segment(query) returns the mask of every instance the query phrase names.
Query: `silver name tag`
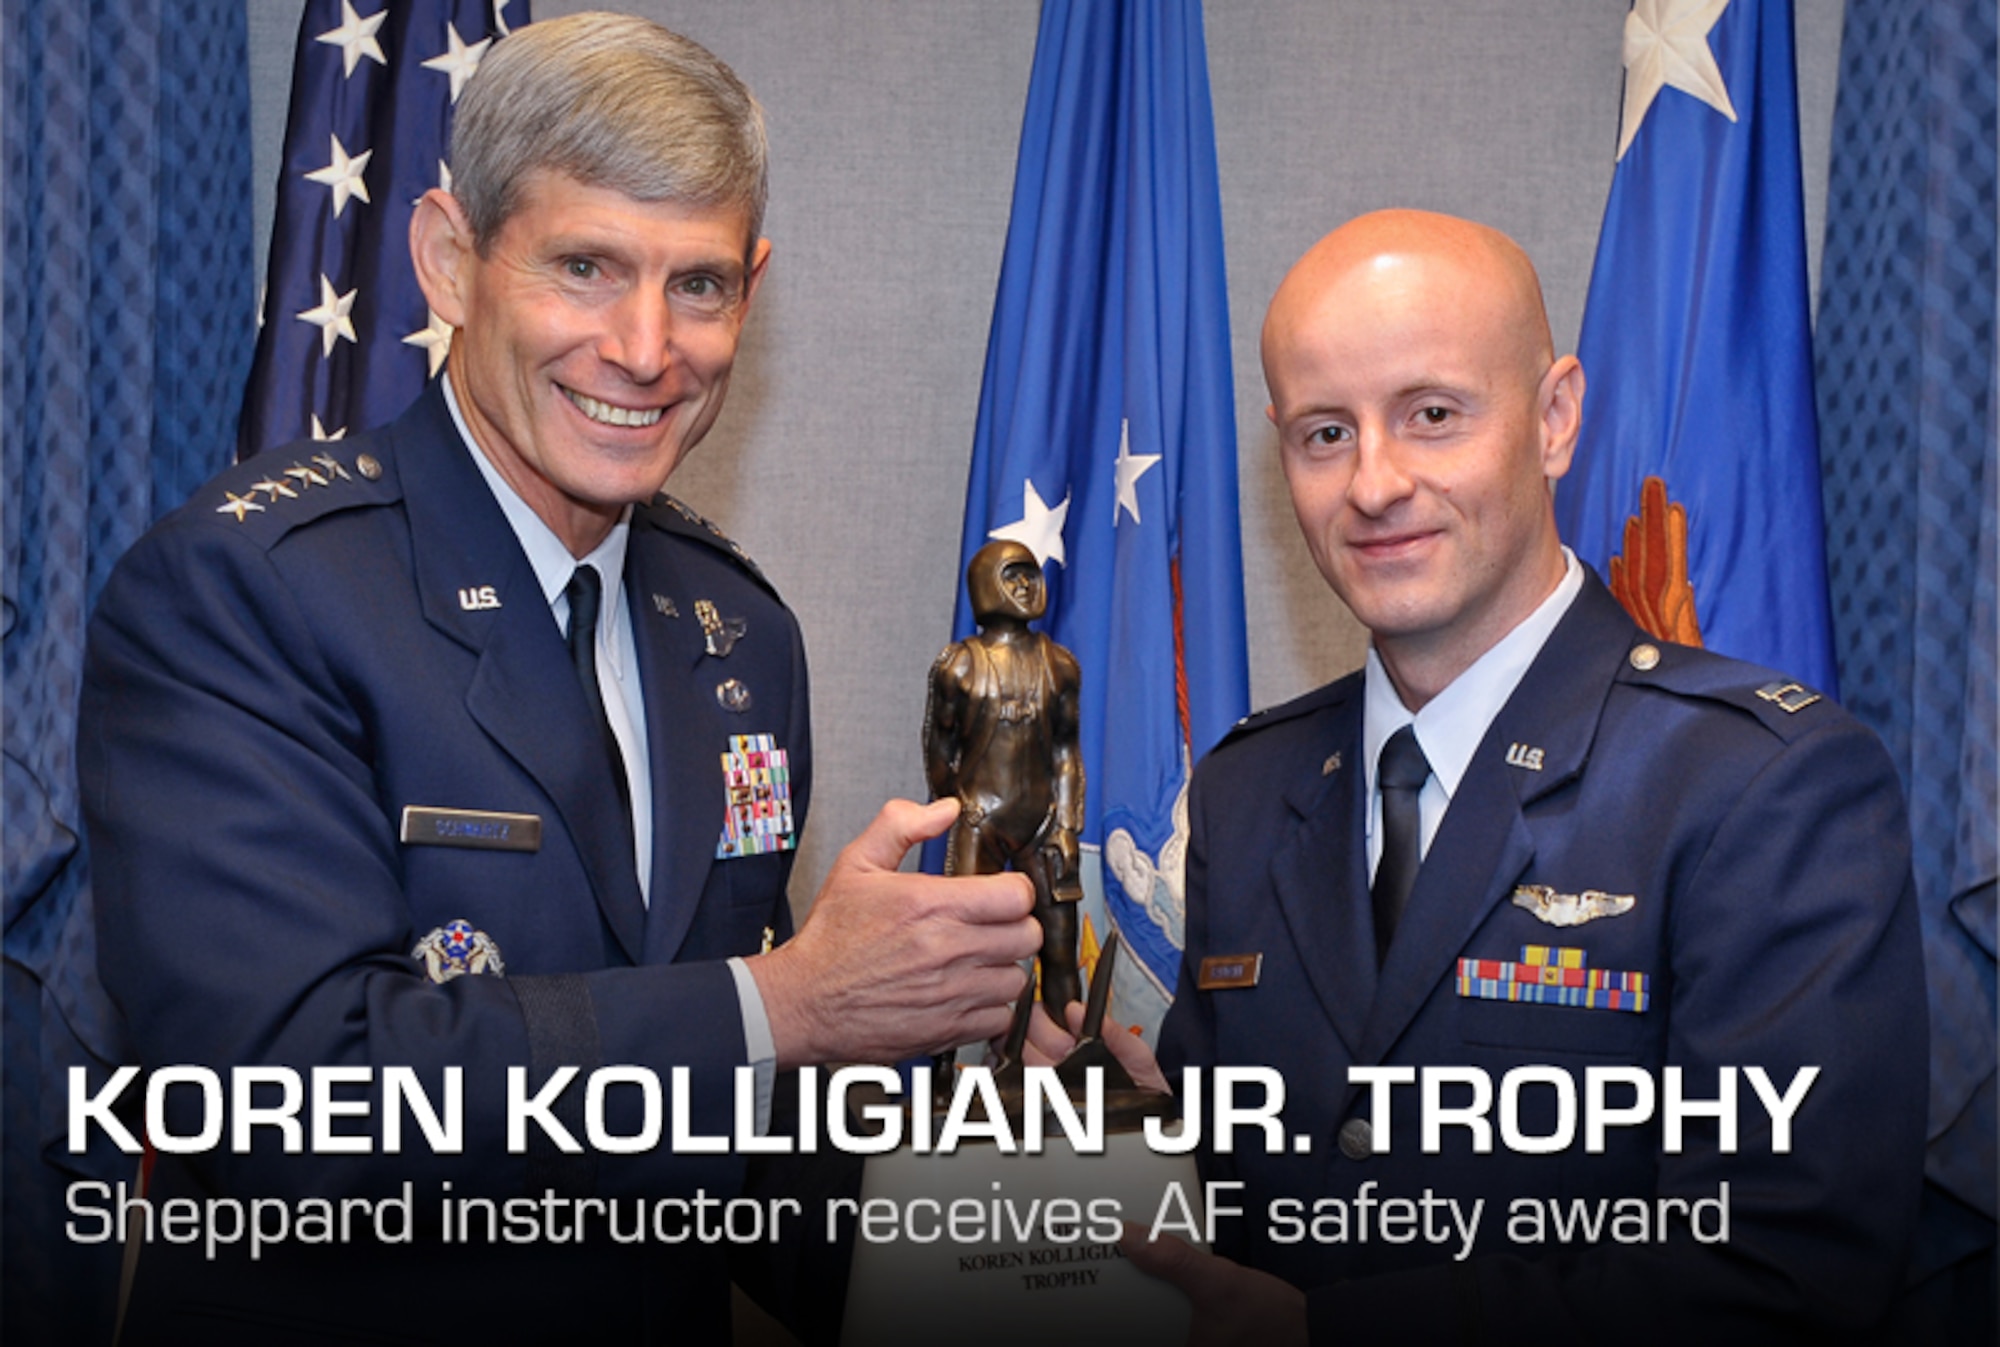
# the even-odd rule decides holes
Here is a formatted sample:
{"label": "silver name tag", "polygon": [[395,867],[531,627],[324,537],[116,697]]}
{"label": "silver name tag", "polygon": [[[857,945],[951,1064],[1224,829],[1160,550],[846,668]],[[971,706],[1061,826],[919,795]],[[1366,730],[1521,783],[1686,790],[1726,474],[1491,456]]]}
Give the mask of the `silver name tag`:
{"label": "silver name tag", "polygon": [[415,806],[405,806],[401,817],[400,841],[405,844],[532,852],[538,851],[541,842],[542,821],[540,815]]}

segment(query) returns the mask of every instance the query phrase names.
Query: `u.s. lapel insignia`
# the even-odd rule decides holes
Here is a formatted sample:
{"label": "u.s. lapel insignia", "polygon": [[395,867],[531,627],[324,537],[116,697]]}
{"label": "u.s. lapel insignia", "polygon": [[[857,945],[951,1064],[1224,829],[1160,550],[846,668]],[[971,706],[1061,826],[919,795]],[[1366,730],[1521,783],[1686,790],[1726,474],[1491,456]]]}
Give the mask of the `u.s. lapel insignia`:
{"label": "u.s. lapel insignia", "polygon": [[1544,762],[1544,752],[1542,748],[1516,742],[1510,745],[1505,760],[1510,765],[1538,772],[1543,770]]}
{"label": "u.s. lapel insignia", "polygon": [[678,618],[679,610],[674,600],[670,596],[654,593],[651,598],[654,607],[661,616],[669,618]]}
{"label": "u.s. lapel insignia", "polygon": [[698,599],[695,604],[695,613],[704,635],[707,654],[718,658],[728,656],[736,643],[747,633],[747,621],[741,617],[725,618],[720,615],[715,605],[707,599]]}
{"label": "u.s. lapel insignia", "polygon": [[1576,927],[1600,918],[1622,915],[1635,907],[1634,895],[1617,895],[1591,889],[1572,894],[1560,893],[1546,885],[1525,884],[1515,887],[1512,896],[1513,904],[1529,912],[1544,923],[1559,927]]}
{"label": "u.s. lapel insignia", "polygon": [[715,854],[718,860],[792,850],[796,848],[788,752],[776,746],[773,734],[730,736],[728,751],[721,755],[727,803],[723,829]]}
{"label": "u.s. lapel insignia", "polygon": [[457,919],[435,929],[418,942],[411,952],[413,957],[421,960],[431,981],[441,984],[467,974],[489,973],[495,976],[504,976],[504,966],[497,944],[485,933],[476,929],[465,919]]}

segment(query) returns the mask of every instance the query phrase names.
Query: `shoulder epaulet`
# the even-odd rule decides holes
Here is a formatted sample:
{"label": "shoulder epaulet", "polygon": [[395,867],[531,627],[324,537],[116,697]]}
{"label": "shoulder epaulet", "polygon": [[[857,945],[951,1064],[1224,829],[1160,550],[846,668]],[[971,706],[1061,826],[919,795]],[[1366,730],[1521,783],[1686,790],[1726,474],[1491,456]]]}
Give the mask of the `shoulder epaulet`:
{"label": "shoulder epaulet", "polygon": [[248,530],[263,543],[273,543],[293,529],[332,512],[395,500],[398,489],[381,460],[369,451],[342,452],[334,442],[303,443],[265,451],[228,469],[195,493],[186,508],[196,518]]}
{"label": "shoulder epaulet", "polygon": [[727,555],[755,581],[775,598],[779,598],[776,589],[745,550],[711,521],[672,495],[662,492],[654,499],[651,517],[664,530],[692,539]]}
{"label": "shoulder epaulet", "polygon": [[1836,703],[1814,688],[1775,671],[1693,647],[1642,640],[1631,646],[1620,682],[1655,687],[1675,695],[1721,703],[1749,713],[1780,739],[1790,742],[1842,713]]}
{"label": "shoulder epaulet", "polygon": [[1351,695],[1358,685],[1359,673],[1322,686],[1289,701],[1253,712],[1239,720],[1216,744],[1217,749],[1269,727],[1305,716],[1338,702]]}

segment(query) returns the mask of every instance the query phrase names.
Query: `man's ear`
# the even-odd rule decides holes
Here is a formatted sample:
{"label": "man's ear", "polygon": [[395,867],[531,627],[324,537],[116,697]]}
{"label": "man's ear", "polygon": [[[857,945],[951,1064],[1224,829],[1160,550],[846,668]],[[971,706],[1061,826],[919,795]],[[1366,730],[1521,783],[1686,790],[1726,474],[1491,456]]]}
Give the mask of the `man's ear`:
{"label": "man's ear", "polygon": [[431,310],[453,328],[463,327],[466,319],[466,288],[469,282],[469,267],[476,255],[473,232],[463,209],[452,194],[437,188],[427,191],[417,204],[410,226],[410,247],[416,278]]}
{"label": "man's ear", "polygon": [[751,303],[759,289],[770,259],[772,248],[770,238],[759,238],[754,248],[750,265],[746,278],[744,297],[739,312],[739,318],[746,316]]}
{"label": "man's ear", "polygon": [[1566,355],[1555,362],[1544,376],[1538,391],[1537,405],[1542,441],[1541,460],[1544,477],[1551,483],[1568,473],[1580,431],[1585,382],[1582,366],[1574,355]]}

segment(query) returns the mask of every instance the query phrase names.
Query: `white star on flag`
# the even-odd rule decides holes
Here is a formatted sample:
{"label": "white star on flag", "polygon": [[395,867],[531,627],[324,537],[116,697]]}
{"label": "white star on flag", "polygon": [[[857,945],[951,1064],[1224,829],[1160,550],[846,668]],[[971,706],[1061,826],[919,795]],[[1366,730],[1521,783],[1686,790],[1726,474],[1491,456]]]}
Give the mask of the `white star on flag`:
{"label": "white star on flag", "polygon": [[351,290],[339,295],[323,272],[320,277],[321,302],[316,306],[300,312],[297,317],[320,328],[323,342],[323,355],[330,358],[338,339],[343,338],[352,343],[358,340],[351,316],[358,290]]}
{"label": "white star on flag", "polygon": [[342,0],[343,22],[341,26],[318,35],[316,41],[340,47],[344,62],[344,77],[351,77],[361,57],[365,56],[386,67],[386,58],[375,36],[387,18],[386,8],[364,19],[357,15],[350,0]]}
{"label": "white star on flag", "polygon": [[328,442],[344,439],[346,428],[342,427],[330,432],[326,431],[317,413],[311,416],[311,438],[316,441]]}
{"label": "white star on flag", "polygon": [[1709,43],[1709,35],[1730,0],[1637,0],[1626,19],[1623,41],[1623,62],[1627,71],[1622,116],[1622,129],[1616,157],[1621,161],[1659,93],[1667,86],[1684,91],[1724,114],[1732,123],[1738,119]]}
{"label": "white star on flag", "polygon": [[1121,441],[1115,466],[1116,480],[1116,497],[1114,505],[1114,528],[1118,524],[1120,511],[1128,509],[1135,524],[1142,523],[1136,489],[1139,479],[1160,461],[1162,454],[1132,455],[1129,448],[1129,421],[1121,421]]}
{"label": "white star on flag", "polygon": [[505,16],[505,12],[512,0],[493,0],[492,7],[494,25],[502,37],[511,35],[511,28]]}
{"label": "white star on flag", "polygon": [[307,180],[327,185],[332,189],[334,215],[338,219],[351,196],[367,204],[371,201],[363,177],[373,150],[365,150],[358,155],[349,156],[337,136],[331,136],[331,161],[327,167],[303,174]]}
{"label": "white star on flag", "polygon": [[989,538],[1019,542],[1031,549],[1039,564],[1045,566],[1051,558],[1066,567],[1066,557],[1062,533],[1070,503],[1070,495],[1066,493],[1060,505],[1050,509],[1029,478],[1024,485],[1024,511],[1022,519],[989,532]]}
{"label": "white star on flag", "polygon": [[469,46],[462,41],[454,24],[447,23],[448,51],[444,54],[422,62],[422,67],[448,75],[450,82],[450,101],[455,104],[465,83],[473,74],[493,39],[487,38]]}
{"label": "white star on flag", "polygon": [[453,336],[453,329],[432,310],[427,310],[428,322],[426,327],[403,337],[402,343],[423,348],[428,356],[428,376],[434,378],[447,359]]}

